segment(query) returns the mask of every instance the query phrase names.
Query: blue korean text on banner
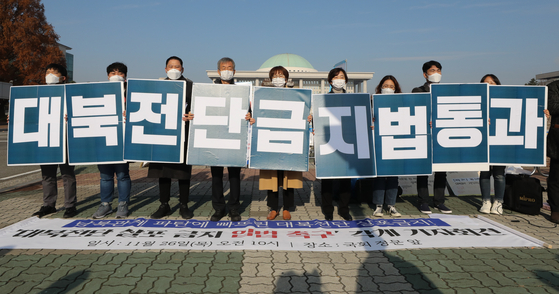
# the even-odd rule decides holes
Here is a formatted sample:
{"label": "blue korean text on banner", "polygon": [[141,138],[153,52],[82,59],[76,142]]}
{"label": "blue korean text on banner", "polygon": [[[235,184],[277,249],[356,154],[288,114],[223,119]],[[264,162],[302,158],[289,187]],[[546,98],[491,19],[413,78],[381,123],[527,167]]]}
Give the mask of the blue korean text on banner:
{"label": "blue korean text on banner", "polygon": [[255,87],[254,95],[253,116],[256,120],[252,130],[249,167],[256,169],[275,170],[308,171],[309,135],[307,128],[307,120],[310,110],[311,96],[312,90],[306,89],[298,89],[263,87]]}
{"label": "blue korean text on banner", "polygon": [[42,85],[40,86],[21,86],[11,87],[10,94],[10,108],[9,113],[10,117],[8,141],[8,165],[60,164],[65,162],[64,102],[65,96],[65,90],[64,85]]}
{"label": "blue korean text on banner", "polygon": [[193,85],[191,112],[195,115],[190,125],[187,154],[187,164],[192,165],[221,166],[246,167],[248,123],[245,118],[249,110],[250,86],[244,85],[198,84]]}
{"label": "blue korean text on banner", "polygon": [[544,110],[547,104],[547,86],[510,86],[492,85],[488,88],[490,93],[489,114],[491,121],[489,128],[490,163],[496,165],[521,165],[546,166],[546,124]]}
{"label": "blue korean text on banner", "polygon": [[489,85],[481,82],[480,84],[431,84],[432,107],[433,157],[433,171],[480,171],[489,170],[488,126],[488,99]]}
{"label": "blue korean text on banner", "polygon": [[186,82],[179,80],[150,80],[128,79],[127,90],[124,159],[130,161],[164,162],[169,163],[182,163],[184,159],[184,123],[182,119],[185,109]]}
{"label": "blue korean text on banner", "polygon": [[314,146],[316,162],[316,178],[346,178],[369,177],[375,177],[374,148],[372,131],[370,127],[372,119],[370,98],[370,94],[322,94],[313,96],[313,108]]}
{"label": "blue korean text on banner", "polygon": [[123,82],[105,82],[98,83],[70,84],[66,85],[68,121],[68,154],[69,164],[123,163],[124,137],[123,131],[124,89]]}
{"label": "blue korean text on banner", "polygon": [[427,93],[414,93],[412,94],[381,94],[373,96],[374,115],[375,119],[374,126],[377,174],[379,176],[429,175],[432,173],[431,129],[429,123],[431,116],[431,95]]}

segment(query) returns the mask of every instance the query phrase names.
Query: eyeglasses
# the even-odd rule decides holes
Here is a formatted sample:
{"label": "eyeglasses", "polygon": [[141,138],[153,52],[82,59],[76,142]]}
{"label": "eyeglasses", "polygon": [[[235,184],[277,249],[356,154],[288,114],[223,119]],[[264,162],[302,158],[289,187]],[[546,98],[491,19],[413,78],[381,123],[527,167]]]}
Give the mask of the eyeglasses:
{"label": "eyeglasses", "polygon": [[395,90],[395,86],[394,85],[390,85],[384,84],[386,85],[382,85],[382,88],[389,88]]}

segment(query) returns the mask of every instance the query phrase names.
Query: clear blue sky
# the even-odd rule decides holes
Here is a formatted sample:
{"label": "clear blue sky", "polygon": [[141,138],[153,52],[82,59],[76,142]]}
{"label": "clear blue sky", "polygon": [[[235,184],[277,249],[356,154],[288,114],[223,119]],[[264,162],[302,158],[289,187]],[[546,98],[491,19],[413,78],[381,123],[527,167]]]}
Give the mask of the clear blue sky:
{"label": "clear blue sky", "polygon": [[105,66],[117,60],[128,65],[130,78],[163,78],[166,58],[174,54],[184,59],[185,75],[196,82],[209,83],[205,70],[215,69],[217,60],[225,56],[234,58],[238,70],[256,70],[271,56],[282,53],[298,54],[305,58],[319,71],[329,71],[335,63],[347,59],[349,71],[375,72],[373,79],[369,81],[368,88],[370,93],[384,75],[390,74],[397,77],[405,93],[424,83],[421,67],[424,62],[433,59],[442,63],[442,83],[465,83],[478,82],[485,73],[495,73],[504,84],[524,84],[537,74],[559,70],[559,0],[524,1],[519,0],[487,1],[300,1],[222,1],[89,1],[45,0],[44,4],[46,17],[60,36],[59,42],[72,48],[70,53],[74,54],[74,79],[78,82],[106,80]]}

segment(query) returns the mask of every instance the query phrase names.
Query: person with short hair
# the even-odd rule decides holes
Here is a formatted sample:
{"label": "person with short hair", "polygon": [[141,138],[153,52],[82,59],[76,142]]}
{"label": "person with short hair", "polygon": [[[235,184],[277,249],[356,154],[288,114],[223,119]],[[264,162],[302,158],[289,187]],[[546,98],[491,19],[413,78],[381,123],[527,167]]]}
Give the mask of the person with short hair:
{"label": "person with short hair", "polygon": [[[290,220],[291,216],[289,209],[294,206],[294,189],[299,189],[303,187],[302,172],[277,170],[260,170],[259,189],[262,190],[267,190],[267,204],[270,208],[270,211],[267,217],[268,220],[272,220],[276,218],[279,212],[279,188],[283,189],[283,220]],[[281,66],[275,66],[269,72],[269,77],[274,87],[287,87],[287,83],[289,76],[288,70]]]}
{"label": "person with short hair", "polygon": [[[349,221],[353,220],[353,219],[349,212],[349,204],[351,197],[351,179],[347,178],[332,178],[330,179],[321,179],[321,207],[325,220],[332,221],[333,217],[334,207],[332,203],[333,200],[334,188],[337,184],[339,187],[338,215],[342,217],[344,220]],[[346,93],[345,87],[348,81],[348,76],[344,69],[340,68],[333,68],[328,75],[328,82],[331,86],[330,94],[337,94]],[[313,115],[309,114],[308,119],[307,117],[308,122],[312,122]]]}
{"label": "person with short hair", "polygon": [[[191,174],[192,166],[185,163],[179,163],[175,164],[169,163],[150,163],[148,173],[148,178],[159,178],[159,191],[160,189],[159,199],[161,203],[158,209],[150,216],[154,219],[159,219],[172,213],[169,203],[171,194],[171,187],[172,179],[177,179],[179,187],[179,213],[182,218],[187,219],[191,219],[194,215],[188,206]],[[171,56],[166,61],[166,65],[165,70],[167,74],[166,80],[181,80],[186,81],[186,93],[185,97],[186,105],[186,109],[183,118],[185,122],[184,149],[184,159],[186,157],[189,126],[188,121],[192,120],[192,114],[190,113],[193,82],[183,76],[184,69],[182,59],[176,56]]]}
{"label": "person with short hair", "polygon": [[[92,218],[97,219],[103,218],[113,212],[111,204],[114,194],[114,176],[116,173],[118,192],[118,203],[116,215],[116,218],[126,218],[128,215],[128,206],[130,198],[131,185],[131,181],[129,173],[129,164],[127,163],[107,164],[99,164],[98,167],[100,174],[100,193],[101,203],[98,209],[92,216]],[[107,67],[108,81],[124,82],[127,77],[127,66],[120,62],[114,62]]]}
{"label": "person with short hair", "polygon": [[[438,61],[430,60],[422,65],[423,76],[426,80],[425,84],[412,90],[412,93],[430,92],[430,85],[434,83],[439,83],[441,79],[442,66]],[[446,172],[435,172],[434,179],[434,207],[443,213],[452,213],[452,210],[448,208],[445,204]],[[429,202],[428,176],[417,176],[417,188],[419,200],[419,208],[420,212],[427,214],[431,213],[428,202]]]}
{"label": "person with short hair", "polygon": [[[77,201],[77,194],[76,179],[74,170],[74,166],[70,166],[67,162],[63,164],[45,165],[40,165],[42,177],[43,195],[43,204],[39,211],[36,212],[32,215],[40,218],[46,215],[57,212],[56,203],[58,194],[57,181],[57,170],[59,167],[63,180],[65,201],[64,203],[65,211],[63,215],[64,218],[69,218],[74,217],[77,213],[76,205]],[[47,66],[45,70],[46,71],[45,80],[46,84],[63,84],[67,82],[68,77],[66,68],[60,64],[52,63]]]}
{"label": "person with short hair", "polygon": [[[503,202],[505,190],[505,170],[506,166],[495,166],[491,165],[489,171],[480,171],[479,181],[482,197],[482,205],[479,210],[481,213],[502,215],[503,211]],[[492,85],[501,85],[500,81],[494,74],[487,74],[481,78],[480,83],[486,83]],[[490,182],[490,178],[493,174],[494,184],[494,201],[491,203]]]}
{"label": "person with short hair", "polygon": [[[396,210],[395,205],[398,193],[398,176],[386,177],[378,177],[374,179],[373,190],[373,204],[377,205],[373,215],[376,217],[382,217],[383,215],[384,204],[386,203],[390,216],[399,217],[402,215]],[[395,77],[391,75],[384,76],[375,89],[375,94],[387,94],[402,93],[401,88]]]}
{"label": "person with short hair", "polygon": [[[223,173],[224,167],[220,166],[211,166],[212,184],[212,206],[215,211],[209,220],[214,221],[220,221],[226,214],[226,205],[223,192]],[[241,216],[239,210],[240,206],[241,176],[240,177],[241,167],[227,167],[229,176],[230,187],[229,200],[227,204],[231,221],[241,221]],[[235,71],[235,62],[230,57],[223,57],[217,63],[219,78],[214,82],[217,84],[235,84],[234,77]],[[251,120],[250,111],[246,117],[247,120]]]}

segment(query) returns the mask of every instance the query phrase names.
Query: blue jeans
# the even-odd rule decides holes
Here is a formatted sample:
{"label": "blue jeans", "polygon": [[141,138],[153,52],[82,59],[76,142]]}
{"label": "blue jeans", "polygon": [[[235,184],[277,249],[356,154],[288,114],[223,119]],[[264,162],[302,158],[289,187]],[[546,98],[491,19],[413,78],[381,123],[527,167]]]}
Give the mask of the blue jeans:
{"label": "blue jeans", "polygon": [[114,190],[114,175],[116,172],[119,198],[119,202],[128,202],[130,197],[131,185],[131,181],[129,173],[129,163],[123,163],[121,164],[108,164],[98,165],[98,170],[99,168],[101,178],[100,183],[100,194],[102,202],[112,202]]}
{"label": "blue jeans", "polygon": [[398,177],[379,177],[374,180],[373,193],[373,203],[376,205],[382,205],[385,203],[392,206],[395,205],[398,191]]}
{"label": "blue jeans", "polygon": [[480,172],[480,180],[479,178],[481,192],[483,201],[490,201],[491,198],[490,193],[490,178],[493,174],[494,182],[494,186],[495,194],[494,192],[495,201],[503,201],[505,189],[505,166],[490,166],[490,171],[484,171]]}

